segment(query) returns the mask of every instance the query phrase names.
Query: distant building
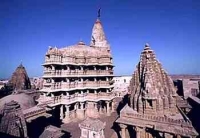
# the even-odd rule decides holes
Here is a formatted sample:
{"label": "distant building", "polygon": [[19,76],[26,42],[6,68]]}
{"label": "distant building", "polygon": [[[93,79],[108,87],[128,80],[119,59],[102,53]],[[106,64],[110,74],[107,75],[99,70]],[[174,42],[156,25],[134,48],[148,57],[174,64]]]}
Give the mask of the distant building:
{"label": "distant building", "polygon": [[79,126],[81,130],[81,134],[80,138],[105,138],[104,131],[106,124],[107,123],[104,123],[101,121],[97,119],[90,118],[86,118],[84,121],[79,124]]}
{"label": "distant building", "polygon": [[90,46],[88,46],[82,41],[81,41],[74,45],[58,49],[59,48],[52,48],[50,47],[45,56],[44,71],[43,79],[44,79],[43,85],[43,89],[39,91],[42,93],[38,100],[39,104],[45,104],[49,107],[56,108],[60,108],[60,119],[66,123],[71,121],[72,119],[77,118],[82,119],[86,117],[86,116],[97,117],[101,114],[105,114],[109,116],[113,110],[113,101],[115,96],[114,96],[112,91],[114,86],[112,82],[113,76],[113,61],[110,49],[110,45],[106,39],[102,24],[98,17],[93,27]]}
{"label": "distant building", "polygon": [[[153,50],[152,51],[150,47],[147,43],[144,49],[141,53],[140,60],[137,66],[130,83],[130,95],[129,102],[120,112],[120,117],[116,121],[121,128],[121,137],[124,138],[131,137],[142,138],[163,137],[167,138],[196,137],[198,134],[192,125],[191,121],[177,105],[176,100],[177,96],[175,87],[171,78],[170,78],[162,67],[161,63],[157,60]],[[131,131],[127,137],[127,128]]]}
{"label": "distant building", "polygon": [[199,96],[200,90],[200,78],[194,78],[186,77],[188,78],[184,77],[186,78],[176,78],[174,81],[175,84],[178,89],[177,93],[185,99],[186,99],[190,96]]}
{"label": "distant building", "polygon": [[199,94],[200,90],[199,87],[200,89],[200,79],[196,80],[197,79],[183,79],[182,82],[183,89],[183,93],[184,99],[186,99],[190,96],[196,96]]}
{"label": "distant building", "polygon": [[128,93],[128,86],[130,85],[130,81],[132,77],[131,75],[129,76],[116,76],[113,78],[114,86],[113,92],[114,92],[116,96],[122,97]]}

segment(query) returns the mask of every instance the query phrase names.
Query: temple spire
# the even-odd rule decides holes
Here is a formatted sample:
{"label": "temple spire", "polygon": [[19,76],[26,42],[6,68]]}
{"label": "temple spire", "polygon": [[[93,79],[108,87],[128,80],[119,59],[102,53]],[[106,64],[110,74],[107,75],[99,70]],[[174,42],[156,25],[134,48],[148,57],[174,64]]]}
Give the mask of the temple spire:
{"label": "temple spire", "polygon": [[98,17],[95,23],[94,24],[92,31],[90,46],[103,50],[111,51],[110,50],[110,46],[107,41],[106,38],[103,28],[102,24],[99,18],[100,18],[101,14],[100,16],[101,8],[99,8],[97,17]]}
{"label": "temple spire", "polygon": [[[156,58],[154,51],[150,48],[150,44],[146,43],[144,49],[141,53],[140,60],[137,67],[136,66],[136,71],[135,71],[131,82],[129,87],[131,92],[131,97],[130,101],[133,102],[130,104],[134,107],[132,108],[138,110],[138,112],[142,111],[143,113],[152,114],[158,114],[157,110],[159,110],[159,115],[162,115],[167,112],[171,114],[172,112],[172,114],[176,112],[176,109],[174,108],[176,104],[174,101],[176,97],[176,92],[174,86],[172,85],[173,83],[172,79],[168,76],[161,65]],[[163,105],[162,109],[158,108],[155,104],[160,102],[160,100],[162,100]],[[173,108],[169,103],[169,97],[170,99],[173,103]],[[138,99],[136,95],[140,95],[142,98],[142,100]],[[141,102],[143,103],[141,105],[133,104],[134,103],[138,103]],[[162,97],[162,99],[159,99],[159,97]],[[170,96],[173,95],[172,99]],[[170,107],[170,110],[167,109]]]}

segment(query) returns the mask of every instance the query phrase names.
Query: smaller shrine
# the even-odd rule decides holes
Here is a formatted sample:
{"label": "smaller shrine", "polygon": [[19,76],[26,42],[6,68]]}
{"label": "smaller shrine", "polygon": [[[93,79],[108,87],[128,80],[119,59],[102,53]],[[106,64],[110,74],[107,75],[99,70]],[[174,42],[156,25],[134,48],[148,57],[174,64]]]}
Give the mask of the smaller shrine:
{"label": "smaller shrine", "polygon": [[81,134],[80,138],[105,138],[104,131],[106,124],[106,123],[99,120],[100,119],[89,118],[90,117],[86,118],[83,122],[79,124],[79,126],[81,130]]}
{"label": "smaller shrine", "polygon": [[23,112],[22,111],[22,107],[21,109],[20,104],[13,100],[5,104],[3,110],[1,111],[2,113],[2,117],[0,121],[0,132],[4,134],[6,134],[10,137],[14,136],[15,137],[22,137],[26,138],[27,136],[27,128]]}

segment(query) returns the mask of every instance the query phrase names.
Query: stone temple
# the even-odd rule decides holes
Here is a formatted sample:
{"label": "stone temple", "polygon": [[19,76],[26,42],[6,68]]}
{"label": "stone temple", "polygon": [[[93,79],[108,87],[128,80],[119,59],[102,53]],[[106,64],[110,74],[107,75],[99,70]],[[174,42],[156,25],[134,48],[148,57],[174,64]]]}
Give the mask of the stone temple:
{"label": "stone temple", "polygon": [[22,137],[27,137],[27,129],[25,120],[24,115],[20,106],[16,101],[12,100],[12,101],[5,104],[3,111],[3,115],[1,119],[0,126],[0,132],[2,132],[11,135],[9,136]]}
{"label": "stone temple", "polygon": [[102,24],[99,17],[94,24],[91,37],[91,42],[89,46],[82,41],[81,41],[74,45],[61,48],[54,48],[50,47],[47,52],[45,56],[44,71],[43,80],[44,78],[43,88],[44,89],[40,90],[41,94],[40,98],[38,99],[39,105],[46,105],[51,108],[60,108],[60,118],[63,122],[67,123],[76,118],[83,119],[87,116],[92,117],[99,117],[100,114],[105,114],[109,116],[114,109],[114,96],[112,92],[113,86],[112,82],[113,76],[113,64],[110,46],[106,38],[103,28]]}
{"label": "stone temple", "polygon": [[31,87],[31,83],[26,71],[25,67],[21,64],[16,68],[16,69],[11,78],[9,81],[9,84],[14,88],[12,89],[19,90],[23,90],[30,89]]}
{"label": "stone temple", "polygon": [[152,51],[150,47],[147,43],[144,49],[141,54],[139,62],[132,76],[129,88],[130,93],[129,102],[120,112],[120,117],[116,121],[121,128],[121,137],[124,138],[130,137],[143,138],[149,138],[154,137],[158,138],[160,137],[171,138],[175,137],[179,138],[184,137],[193,137],[197,136],[197,133],[193,127],[191,122],[181,109],[177,106],[176,101],[177,96],[175,87],[174,87],[172,79],[170,78],[162,67],[160,62],[156,59],[153,49]]}
{"label": "stone temple", "polygon": [[104,134],[104,130],[106,125],[105,121],[104,123],[101,121],[97,119],[92,118],[88,118],[88,116],[84,121],[79,124],[79,126],[81,130],[81,134],[80,138],[105,138]]}

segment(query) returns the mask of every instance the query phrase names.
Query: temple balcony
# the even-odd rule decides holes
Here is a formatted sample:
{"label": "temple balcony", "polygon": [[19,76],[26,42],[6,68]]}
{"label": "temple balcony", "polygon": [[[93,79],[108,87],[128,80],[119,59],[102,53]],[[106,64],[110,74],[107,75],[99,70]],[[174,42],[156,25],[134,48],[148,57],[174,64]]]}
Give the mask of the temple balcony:
{"label": "temple balcony", "polygon": [[60,70],[55,70],[57,71],[44,71],[44,75],[43,76],[44,78],[53,77],[77,77],[77,75],[88,76],[96,76],[100,75],[101,76],[106,76],[108,75],[111,76],[109,75],[113,76],[113,70],[86,70],[88,71],[82,70],[73,70],[67,71],[69,70],[64,71]]}
{"label": "temple balcony", "polygon": [[106,93],[100,92],[102,93],[85,93],[79,94],[81,93],[77,93],[70,95],[51,96],[53,97],[45,96],[41,96],[39,102],[38,100],[39,104],[39,105],[43,105],[45,102],[47,107],[47,105],[50,107],[56,106],[61,104],[68,105],[78,102],[94,101],[97,102],[102,100],[107,101],[113,100],[115,97],[113,93],[109,92],[110,93]]}
{"label": "temple balcony", "polygon": [[79,64],[84,65],[93,65],[97,64],[97,65],[101,64],[105,64],[112,65],[112,61],[110,60],[105,60],[101,61],[103,60],[89,61],[90,60],[82,62],[74,60],[75,61],[64,61],[57,59],[59,60],[46,60],[44,64],[43,65],[57,64],[62,65],[69,65],[67,64],[72,65],[81,65]]}
{"label": "temple balcony", "polygon": [[[81,88],[91,88],[95,87],[93,88],[100,87],[107,87],[111,86],[110,83],[110,81],[84,81],[82,82],[62,82],[48,83],[44,83],[44,89],[43,90],[47,89],[50,90],[62,89],[66,89]],[[48,85],[46,84],[50,84],[50,87],[45,87],[46,86]]]}

